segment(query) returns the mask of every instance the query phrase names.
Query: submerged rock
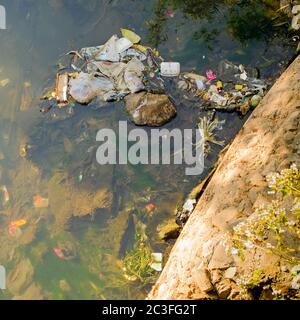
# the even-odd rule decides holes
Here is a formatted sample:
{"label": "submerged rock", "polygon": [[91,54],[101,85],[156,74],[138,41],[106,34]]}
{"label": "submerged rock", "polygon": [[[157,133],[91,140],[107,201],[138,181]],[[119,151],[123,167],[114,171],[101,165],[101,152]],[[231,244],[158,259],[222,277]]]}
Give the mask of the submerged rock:
{"label": "submerged rock", "polygon": [[126,108],[129,113],[131,117],[133,122],[138,125],[159,126],[163,125],[171,120],[176,114],[176,108],[167,96],[162,94],[155,94],[142,92],[137,94],[131,94],[125,98],[126,104]]}
{"label": "submerged rock", "polygon": [[164,223],[158,226],[157,229],[159,236],[160,239],[163,240],[176,239],[178,236],[180,232],[180,226],[178,226],[172,218]]}
{"label": "submerged rock", "polygon": [[[66,225],[71,217],[82,217],[90,215],[93,215],[96,209],[103,209],[110,210],[112,205],[113,196],[111,191],[105,187],[100,187],[95,193],[87,190],[75,188],[73,183],[65,180],[66,174],[57,173],[49,181],[47,185],[49,198],[51,199],[51,205],[58,225],[62,227]],[[103,176],[103,179],[110,179],[110,172],[108,175]],[[58,181],[65,181],[62,183],[58,183]]]}
{"label": "submerged rock", "polygon": [[8,282],[7,287],[10,292],[15,295],[22,295],[32,282],[33,278],[34,270],[32,265],[29,259],[23,259],[8,276]]}
{"label": "submerged rock", "polygon": [[44,296],[42,290],[38,284],[32,283],[26,290],[22,295],[17,295],[13,297],[13,300],[44,300],[45,297]]}

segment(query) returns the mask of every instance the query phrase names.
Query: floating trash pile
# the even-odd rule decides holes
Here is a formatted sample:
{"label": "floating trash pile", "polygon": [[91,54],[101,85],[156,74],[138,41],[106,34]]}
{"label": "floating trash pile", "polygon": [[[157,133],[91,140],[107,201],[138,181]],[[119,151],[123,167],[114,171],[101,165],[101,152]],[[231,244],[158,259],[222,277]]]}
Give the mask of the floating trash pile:
{"label": "floating trash pile", "polygon": [[130,98],[126,101],[127,110],[136,124],[141,125],[160,126],[167,122],[176,115],[176,107],[165,93],[163,80],[161,76],[178,76],[180,72],[180,63],[165,63],[157,51],[152,48],[140,45],[141,38],[131,30],[121,29],[122,37],[113,35],[104,45],[84,48],[78,51],[72,51],[66,54],[72,57],[69,67],[62,66],[61,71],[57,74],[55,90],[48,90],[43,97],[44,102],[41,109],[42,113],[47,113],[54,107],[62,109],[77,102],[86,106],[92,102],[101,107],[103,103],[122,100],[128,94]]}
{"label": "floating trash pile", "polygon": [[246,68],[242,65],[237,66],[226,60],[224,60],[219,63],[217,75],[211,70],[206,71],[206,76],[193,73],[185,73],[181,75],[178,84],[178,88],[200,98],[200,107],[207,109],[212,109],[231,112],[236,111],[241,112],[244,116],[251,108],[255,108],[259,103],[265,94],[267,89],[267,85],[266,81],[259,79],[259,71],[256,69]]}
{"label": "floating trash pile", "polygon": [[229,111],[239,111],[244,115],[252,108],[256,107],[266,92],[267,83],[259,78],[259,70],[246,68],[242,65],[237,66],[226,60],[220,62],[217,71],[207,70],[204,75],[193,73],[181,73],[179,62],[166,62],[155,49],[141,45],[141,37],[131,30],[121,29],[122,38],[114,34],[104,45],[83,48],[78,51],[72,51],[66,54],[72,58],[68,67],[62,67],[56,78],[56,88],[47,92],[43,98],[44,102],[41,111],[46,113],[53,107],[61,109],[76,102],[85,105],[93,103],[96,107],[100,107],[109,102],[118,101],[125,99],[126,109],[134,123],[138,125],[160,126],[170,121],[177,113],[176,106],[172,97],[166,91],[166,77],[177,83],[177,87],[181,90],[199,98],[201,108]]}

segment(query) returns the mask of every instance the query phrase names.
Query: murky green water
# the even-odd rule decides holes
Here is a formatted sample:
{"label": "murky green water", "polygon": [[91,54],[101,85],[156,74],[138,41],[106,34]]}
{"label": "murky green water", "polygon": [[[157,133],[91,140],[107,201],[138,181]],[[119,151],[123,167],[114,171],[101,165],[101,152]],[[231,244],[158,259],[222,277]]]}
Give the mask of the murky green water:
{"label": "murky green water", "polygon": [[[184,168],[176,166],[99,166],[96,162],[95,153],[97,146],[95,139],[97,131],[102,128],[117,128],[118,121],[127,119],[123,103],[112,103],[101,109],[76,105],[67,119],[61,120],[59,113],[56,121],[39,112],[39,98],[47,85],[53,80],[62,56],[65,52],[87,46],[102,44],[121,27],[134,29],[143,38],[143,42],[157,47],[165,60],[180,61],[183,71],[193,70],[201,73],[209,68],[215,68],[220,60],[225,58],[234,62],[259,67],[262,77],[275,79],[293,54],[292,42],[283,28],[274,27],[278,20],[265,5],[258,5],[258,1],[237,1],[239,5],[224,4],[224,1],[168,1],[100,0],[96,1],[64,0],[2,0],[1,4],[6,7],[8,29],[0,32],[0,81],[8,79],[0,89],[0,186],[6,186],[10,198],[6,202],[3,191],[0,207],[0,265],[5,266],[8,274],[8,290],[0,291],[0,299],[20,298],[25,292],[27,297],[54,299],[125,299],[144,298],[151,285],[159,273],[155,272],[149,282],[130,281],[124,276],[123,261],[126,252],[134,247],[136,232],[142,222],[146,227],[147,245],[155,252],[167,252],[170,245],[159,241],[156,229],[161,222],[173,216],[176,206],[197,182],[204,178],[216,160],[219,147],[215,147],[206,160],[205,172],[199,177],[184,176]],[[204,114],[195,103],[183,100],[174,93],[179,115],[166,128],[194,128],[199,115]],[[246,121],[235,114],[220,113],[217,118],[226,120],[226,124],[220,134],[220,138],[230,141]],[[20,227],[16,235],[8,233],[9,223],[26,218],[26,224]],[[27,141],[33,146],[29,160],[20,156],[20,149]],[[34,208],[33,201],[38,196],[49,199],[49,206],[45,208]],[[61,259],[54,253],[53,248],[64,248],[70,259]],[[146,207],[150,203],[156,208],[153,214],[148,214]]]}

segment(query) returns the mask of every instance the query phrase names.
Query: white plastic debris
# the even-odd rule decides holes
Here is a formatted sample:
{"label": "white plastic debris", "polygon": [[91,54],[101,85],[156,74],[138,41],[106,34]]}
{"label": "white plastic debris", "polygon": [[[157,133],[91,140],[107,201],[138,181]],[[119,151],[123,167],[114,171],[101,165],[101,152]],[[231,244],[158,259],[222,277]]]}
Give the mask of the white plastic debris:
{"label": "white plastic debris", "polygon": [[114,85],[114,89],[120,94],[127,93],[135,93],[140,91],[145,88],[143,81],[142,82],[143,76],[144,66],[142,62],[137,58],[133,57],[127,64],[122,62],[113,62],[115,63],[104,61],[94,62],[88,64],[88,70],[95,72],[98,70],[112,81]]}
{"label": "white plastic debris", "polygon": [[82,48],[80,51],[80,55],[89,60],[93,59],[94,60],[99,61],[101,60],[100,57],[101,52],[104,46],[102,45],[103,46],[91,47]]}
{"label": "white plastic debris", "polygon": [[135,93],[140,91],[144,89],[145,87],[142,80],[143,76],[144,66],[142,62],[135,57],[126,65],[126,69],[124,75],[124,80],[127,86],[131,93]]}
{"label": "white plastic debris", "polygon": [[128,45],[124,46],[125,45],[125,41],[124,40],[120,40],[117,35],[113,35],[103,46],[92,47],[84,48],[80,50],[80,54],[88,60],[103,61],[119,62],[120,60],[120,56],[119,51],[123,49],[122,47],[126,48],[124,50],[128,49]]}
{"label": "white plastic debris", "polygon": [[152,263],[151,266],[152,269],[158,272],[161,272],[162,270],[162,264],[160,263]]}
{"label": "white plastic debris", "polygon": [[226,106],[228,99],[224,97],[219,94],[215,93],[213,93],[210,99],[213,102],[219,105],[220,106],[224,106],[222,107]]}
{"label": "white plastic debris", "polygon": [[126,70],[124,75],[124,79],[127,86],[131,93],[136,93],[144,89],[145,87],[141,79],[136,73]]}
{"label": "white plastic debris", "polygon": [[117,45],[118,37],[115,35],[113,35],[106,43],[103,47],[100,54],[99,55],[100,60],[110,61],[113,62],[117,62],[120,60],[120,56],[118,52]]}
{"label": "white plastic debris", "polygon": [[129,49],[125,51],[120,54],[121,60],[125,58],[126,57],[135,57],[139,59],[141,61],[145,61],[147,58],[148,57],[144,54],[132,48]]}
{"label": "white plastic debris", "polygon": [[171,77],[175,77],[179,75],[180,73],[180,63],[176,62],[162,62],[161,65],[161,74],[162,76]]}
{"label": "white plastic debris", "polygon": [[240,64],[238,68],[239,68],[240,72],[243,73],[245,72],[245,68],[244,65]]}
{"label": "white plastic debris", "polygon": [[192,212],[196,203],[196,200],[194,199],[190,199],[186,200],[186,201],[183,206],[183,210],[186,212]]}
{"label": "white plastic debris", "polygon": [[116,41],[116,49],[117,53],[121,54],[122,53],[130,48],[133,44],[131,41],[125,38],[121,38]]}
{"label": "white plastic debris", "polygon": [[197,89],[200,90],[204,90],[206,87],[203,81],[199,79],[196,80]]}
{"label": "white plastic debris", "polygon": [[291,28],[297,31],[298,30],[300,29],[300,13],[299,13],[293,17],[291,25]]}
{"label": "white plastic debris", "polygon": [[97,62],[89,63],[87,66],[89,71],[89,69],[95,72],[98,70],[104,75],[109,78],[112,79],[117,79],[120,75],[121,73],[125,71],[126,65],[125,63],[121,62],[115,62],[115,63],[104,61],[101,61]]}
{"label": "white plastic debris", "polygon": [[294,5],[292,9],[292,14],[294,15],[298,15],[296,14],[300,13],[300,5]]}
{"label": "white plastic debris", "polygon": [[6,271],[4,267],[0,265],[0,290],[5,290],[6,288]]}
{"label": "white plastic debris", "polygon": [[143,64],[138,58],[134,57],[127,63],[126,68],[129,72],[130,71],[137,73],[140,76],[144,75],[141,73],[143,72],[145,68]]}
{"label": "white plastic debris", "polygon": [[154,261],[150,266],[152,269],[158,272],[161,272],[162,271],[162,267],[163,255],[162,253],[153,253],[151,254]]}
{"label": "white plastic debris", "polygon": [[246,71],[245,71],[241,73],[240,78],[245,81],[246,81],[248,77]]}
{"label": "white plastic debris", "polygon": [[81,72],[75,79],[70,79],[69,84],[69,92],[72,97],[78,102],[82,104],[87,104],[93,100],[96,96],[101,96],[105,93],[110,91],[114,88],[113,84],[109,79],[102,77],[95,77],[86,73]]}

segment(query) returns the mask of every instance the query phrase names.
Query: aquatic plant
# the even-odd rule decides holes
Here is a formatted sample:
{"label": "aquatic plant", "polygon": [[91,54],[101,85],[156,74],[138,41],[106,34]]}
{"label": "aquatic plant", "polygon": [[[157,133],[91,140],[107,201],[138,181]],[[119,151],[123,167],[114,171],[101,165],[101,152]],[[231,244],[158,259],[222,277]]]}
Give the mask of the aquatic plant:
{"label": "aquatic plant", "polygon": [[138,244],[133,250],[127,253],[124,260],[124,265],[127,277],[129,280],[139,279],[142,283],[146,283],[151,282],[151,278],[155,271],[149,266],[154,262],[152,257],[150,248],[143,243]]}
{"label": "aquatic plant", "polygon": [[293,264],[299,263],[300,259],[298,249],[300,245],[300,172],[296,165],[292,165],[289,169],[285,169],[278,173],[270,174],[267,179],[270,189],[269,194],[274,194],[275,198],[271,204],[263,206],[255,211],[246,221],[239,224],[234,228],[234,232],[232,237],[230,250],[232,254],[236,254],[243,258],[245,250],[253,248],[259,248],[263,250],[277,255]]}
{"label": "aquatic plant", "polygon": [[151,265],[154,261],[151,250],[150,246],[146,244],[140,234],[136,233],[136,242],[134,248],[130,251],[127,252],[123,262],[124,266],[125,277],[131,281],[139,280],[143,284],[151,283],[153,279],[155,272],[151,267]]}
{"label": "aquatic plant", "polygon": [[205,154],[208,154],[211,150],[210,143],[215,144],[221,146],[223,146],[225,142],[224,141],[220,141],[216,139],[215,132],[216,130],[220,130],[220,126],[226,122],[224,121],[220,121],[217,119],[213,119],[215,120],[211,121],[206,117],[204,117],[199,119],[198,126],[199,130],[201,130],[203,134],[204,142],[204,148]]}
{"label": "aquatic plant", "polygon": [[164,29],[167,21],[167,17],[166,13],[167,9],[167,2],[169,1],[162,0],[158,0],[155,5],[154,8],[154,17],[147,22],[147,25],[149,29],[149,34],[148,39],[151,45],[158,47],[159,45],[167,40],[167,35]]}

